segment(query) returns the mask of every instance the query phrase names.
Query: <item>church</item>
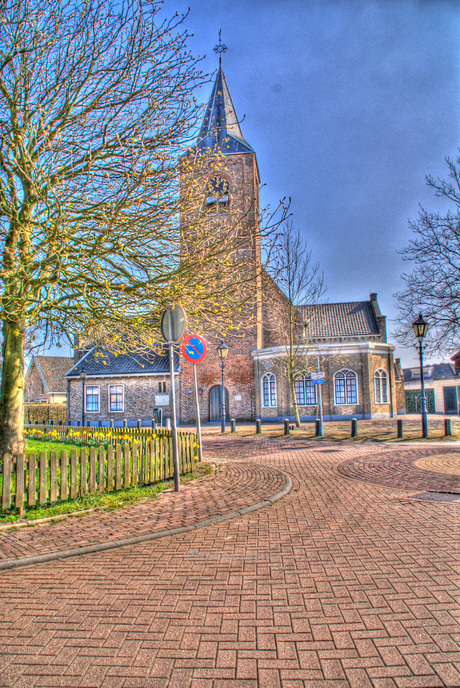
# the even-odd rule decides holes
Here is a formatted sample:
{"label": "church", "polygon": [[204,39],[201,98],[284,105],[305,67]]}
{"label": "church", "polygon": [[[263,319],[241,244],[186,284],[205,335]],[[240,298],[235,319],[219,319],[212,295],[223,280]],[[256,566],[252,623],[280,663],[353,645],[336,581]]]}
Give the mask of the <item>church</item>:
{"label": "church", "polygon": [[[193,214],[206,212],[206,221],[217,230],[235,216],[244,217],[242,225],[248,244],[234,265],[243,271],[255,265],[254,296],[248,310],[249,316],[243,331],[225,336],[228,353],[225,363],[225,396],[226,418],[247,421],[257,419],[278,421],[294,417],[286,371],[286,349],[282,335],[273,324],[274,292],[261,268],[259,186],[260,182],[256,153],[243,136],[222,68],[220,64],[196,144],[183,158],[200,163],[182,165],[181,188],[187,189],[194,174],[198,198],[195,209],[188,206],[181,216],[182,231],[193,223]],[[318,415],[320,385],[324,420],[355,418],[389,418],[404,410],[403,378],[399,360],[394,360],[394,346],[387,341],[385,318],[380,311],[376,294],[372,293],[367,299],[357,302],[310,304],[297,308],[296,349],[300,361],[295,380],[295,393],[301,421],[314,420]],[[157,351],[147,361],[135,355],[113,355],[108,352],[76,349],[75,364],[66,374],[68,417],[74,424],[79,424],[83,414],[86,424],[97,424],[150,423],[156,409],[161,409],[164,418],[171,417],[170,375],[167,356]],[[221,332],[202,332],[208,344],[208,355],[197,366],[201,422],[219,421],[220,417],[221,383],[221,362],[216,351],[222,340]],[[193,423],[195,419],[192,364],[186,361],[177,351],[175,363],[175,385],[178,423]]]}

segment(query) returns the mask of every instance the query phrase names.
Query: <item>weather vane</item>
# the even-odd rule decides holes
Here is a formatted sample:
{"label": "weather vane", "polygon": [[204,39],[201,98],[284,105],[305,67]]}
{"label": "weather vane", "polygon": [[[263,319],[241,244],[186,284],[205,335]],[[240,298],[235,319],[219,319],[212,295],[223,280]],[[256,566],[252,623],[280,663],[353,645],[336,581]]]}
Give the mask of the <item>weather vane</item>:
{"label": "weather vane", "polygon": [[228,47],[224,44],[222,44],[221,37],[221,28],[219,31],[219,44],[214,47],[213,49],[216,54],[219,54],[219,64],[221,64],[221,54],[227,51]]}

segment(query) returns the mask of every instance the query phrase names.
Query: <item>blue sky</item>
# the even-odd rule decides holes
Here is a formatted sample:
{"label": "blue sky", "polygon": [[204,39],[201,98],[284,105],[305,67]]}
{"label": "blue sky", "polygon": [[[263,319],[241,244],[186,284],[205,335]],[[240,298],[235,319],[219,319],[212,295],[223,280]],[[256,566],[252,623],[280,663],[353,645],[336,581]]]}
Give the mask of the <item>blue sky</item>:
{"label": "blue sky", "polygon": [[[366,300],[371,292],[377,292],[382,311],[390,319],[397,317],[393,295],[402,285],[399,274],[408,267],[397,253],[410,239],[408,219],[416,219],[419,203],[431,210],[442,209],[441,203],[426,186],[425,174],[446,177],[445,156],[456,157],[460,140],[460,3],[440,0],[341,0],[193,0],[185,25],[194,36],[188,41],[193,54],[205,56],[202,68],[213,73],[219,61],[212,49],[218,41],[219,28],[228,50],[223,57],[223,68],[245,138],[256,151],[263,186],[261,202],[275,207],[281,197],[290,196],[294,224],[302,232],[326,276],[328,302]],[[185,13],[190,2],[179,0],[166,0],[162,14]],[[418,360],[414,349],[396,348],[405,365],[412,365]],[[206,103],[211,85],[198,95]]]}

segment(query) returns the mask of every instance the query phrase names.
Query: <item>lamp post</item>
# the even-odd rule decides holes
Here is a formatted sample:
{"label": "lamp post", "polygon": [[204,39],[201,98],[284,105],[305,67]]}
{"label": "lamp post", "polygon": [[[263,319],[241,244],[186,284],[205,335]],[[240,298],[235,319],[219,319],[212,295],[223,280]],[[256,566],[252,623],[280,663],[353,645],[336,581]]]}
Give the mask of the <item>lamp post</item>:
{"label": "lamp post", "polygon": [[220,345],[217,348],[217,352],[221,362],[222,377],[221,392],[221,432],[225,434],[225,418],[226,414],[225,401],[224,371],[225,369],[225,361],[228,354],[228,348],[224,342],[222,341]]}
{"label": "lamp post", "polygon": [[422,438],[428,438],[427,408],[424,380],[423,363],[423,339],[425,336],[428,329],[428,323],[423,318],[422,314],[419,312],[419,318],[412,323],[412,325],[416,339],[417,337],[418,343],[420,364],[421,382],[421,409],[422,431]]}
{"label": "lamp post", "polygon": [[87,374],[84,368],[82,367],[80,371],[80,377],[82,381],[82,422],[81,424],[83,428],[85,424],[85,382],[87,375]]}

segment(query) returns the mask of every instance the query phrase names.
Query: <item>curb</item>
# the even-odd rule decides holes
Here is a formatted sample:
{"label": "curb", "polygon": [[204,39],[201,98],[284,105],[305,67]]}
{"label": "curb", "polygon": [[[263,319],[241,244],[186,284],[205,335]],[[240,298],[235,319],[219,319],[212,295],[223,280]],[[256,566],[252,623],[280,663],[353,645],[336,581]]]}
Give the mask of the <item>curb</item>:
{"label": "curb", "polygon": [[161,531],[149,534],[72,549],[17,559],[0,561],[0,570],[6,570],[68,558],[117,548],[185,533],[232,519],[271,505],[288,494],[292,487],[292,482],[288,474],[277,467],[276,470],[285,477],[286,481],[284,488],[265,500],[236,511],[183,527]]}

